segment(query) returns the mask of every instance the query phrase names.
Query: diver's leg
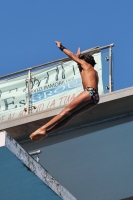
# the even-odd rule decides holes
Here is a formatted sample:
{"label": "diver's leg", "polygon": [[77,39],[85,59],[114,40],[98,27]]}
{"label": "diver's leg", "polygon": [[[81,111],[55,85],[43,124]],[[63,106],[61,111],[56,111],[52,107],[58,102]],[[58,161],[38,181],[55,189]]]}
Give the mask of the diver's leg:
{"label": "diver's leg", "polygon": [[83,91],[83,92],[78,95],[78,96],[73,99],[71,103],[62,110],[61,113],[60,113],[56,116],[43,126],[35,131],[35,132],[30,135],[30,139],[34,141],[38,141],[47,136],[47,130],[51,130],[50,131],[53,129],[54,131],[54,127],[60,123],[62,121],[75,112],[83,107],[89,103],[90,103],[91,99],[91,97],[87,91]]}
{"label": "diver's leg", "polygon": [[76,116],[86,112],[89,110],[90,110],[96,106],[95,104],[88,104],[84,106],[78,110],[74,112],[68,117],[66,118],[62,121],[54,126],[55,127],[51,129],[47,129],[47,132],[48,134],[53,132],[58,129],[59,129],[64,126]]}
{"label": "diver's leg", "polygon": [[[91,99],[91,98],[90,94],[86,91],[84,91],[81,93],[71,101],[71,103],[67,106],[56,116],[43,126],[35,131],[35,132],[30,135],[30,139],[34,141],[38,141],[46,137],[47,135],[47,131],[49,132],[50,130],[50,132],[55,129],[54,128],[55,126],[59,128],[60,126],[60,122],[61,122],[65,119],[72,114],[75,114],[75,112],[86,105],[90,103]],[[92,106],[93,108],[93,103]]]}

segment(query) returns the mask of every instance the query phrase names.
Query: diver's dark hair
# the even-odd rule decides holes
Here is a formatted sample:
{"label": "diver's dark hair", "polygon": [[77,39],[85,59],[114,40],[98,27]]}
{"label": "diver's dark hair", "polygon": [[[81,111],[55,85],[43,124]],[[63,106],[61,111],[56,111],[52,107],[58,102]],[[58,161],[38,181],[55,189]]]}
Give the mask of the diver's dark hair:
{"label": "diver's dark hair", "polygon": [[82,55],[81,54],[80,59],[86,60],[85,61],[90,64],[94,67],[94,66],[96,63],[93,56],[89,54],[85,54],[87,55]]}

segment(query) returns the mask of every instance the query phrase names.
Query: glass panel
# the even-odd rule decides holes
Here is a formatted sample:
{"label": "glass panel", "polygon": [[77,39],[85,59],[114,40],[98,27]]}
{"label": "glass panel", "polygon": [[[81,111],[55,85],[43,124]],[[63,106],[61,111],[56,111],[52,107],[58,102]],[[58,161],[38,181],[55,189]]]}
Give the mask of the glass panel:
{"label": "glass panel", "polygon": [[27,75],[28,74],[17,77],[8,77],[7,79],[1,80],[0,81],[0,123],[2,123],[9,120],[13,120],[13,119],[22,117],[28,114],[27,113],[27,112],[23,110],[27,107],[27,96],[28,86],[26,82],[27,76]]}
{"label": "glass panel", "polygon": [[109,93],[109,49],[107,49],[101,52],[102,67],[102,77],[103,87],[104,93]]}
{"label": "glass panel", "polygon": [[[53,64],[46,66],[42,66],[38,69],[32,69],[31,77],[30,112],[28,113],[34,113],[39,112],[50,109],[53,109],[57,107],[69,104],[79,93],[83,91],[83,88],[79,70],[76,63],[72,61],[62,63],[61,62],[55,65]],[[28,114],[27,108],[28,96],[28,83],[26,80],[28,76],[28,72],[25,72],[15,76],[8,76],[7,80],[6,78],[0,80],[0,123],[17,118],[23,117]],[[99,83],[98,87],[100,95],[109,92],[109,48],[99,53],[93,55],[97,64],[96,64],[95,68],[98,72],[99,76]]]}

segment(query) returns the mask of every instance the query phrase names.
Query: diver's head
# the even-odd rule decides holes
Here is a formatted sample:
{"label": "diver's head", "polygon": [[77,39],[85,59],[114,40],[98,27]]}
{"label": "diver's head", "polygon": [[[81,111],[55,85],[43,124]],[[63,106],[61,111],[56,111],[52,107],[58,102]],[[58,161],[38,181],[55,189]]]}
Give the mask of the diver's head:
{"label": "diver's head", "polygon": [[81,54],[80,59],[86,60],[85,61],[90,64],[94,67],[94,66],[96,63],[93,56],[89,54],[84,54],[86,55],[82,55]]}

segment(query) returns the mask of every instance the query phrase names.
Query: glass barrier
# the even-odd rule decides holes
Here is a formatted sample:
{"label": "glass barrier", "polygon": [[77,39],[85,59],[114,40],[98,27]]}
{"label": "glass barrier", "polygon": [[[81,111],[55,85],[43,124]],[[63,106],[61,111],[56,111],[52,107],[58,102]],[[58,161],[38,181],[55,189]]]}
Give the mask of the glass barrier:
{"label": "glass barrier", "polygon": [[[34,68],[24,70],[23,72],[17,72],[11,75],[4,76],[4,78],[0,77],[0,123],[18,118],[24,117],[29,114],[40,112],[69,104],[79,93],[83,91],[82,83],[79,71],[77,64],[73,61],[66,61],[66,59],[60,59],[60,60],[34,67]],[[97,64],[96,64],[95,68],[98,72],[99,76],[99,83],[98,87],[100,95],[110,92],[110,86],[112,89],[112,83],[110,77],[110,73],[112,58],[110,52],[110,48],[105,46],[102,51],[97,51],[98,53],[93,54],[94,57]]]}

